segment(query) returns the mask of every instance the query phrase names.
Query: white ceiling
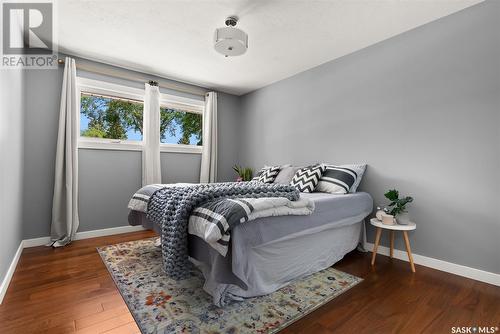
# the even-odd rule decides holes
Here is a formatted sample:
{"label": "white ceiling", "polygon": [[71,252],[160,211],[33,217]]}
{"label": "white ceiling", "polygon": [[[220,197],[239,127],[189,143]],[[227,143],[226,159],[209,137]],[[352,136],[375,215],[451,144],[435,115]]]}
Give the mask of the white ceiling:
{"label": "white ceiling", "polygon": [[[329,0],[197,0],[130,1],[104,0],[62,0],[58,2],[59,38],[60,51],[79,56],[240,95],[267,85],[323,63],[350,53],[475,4],[483,0]],[[213,50],[213,35],[215,28],[223,26],[226,16],[235,14],[241,18],[238,27],[249,33],[249,48],[246,54],[232,58],[225,58]]]}

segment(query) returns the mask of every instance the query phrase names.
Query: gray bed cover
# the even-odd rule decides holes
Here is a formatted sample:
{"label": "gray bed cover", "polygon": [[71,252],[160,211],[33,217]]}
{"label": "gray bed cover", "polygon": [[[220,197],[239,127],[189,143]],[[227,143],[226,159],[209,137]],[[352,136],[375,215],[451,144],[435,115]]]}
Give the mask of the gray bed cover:
{"label": "gray bed cover", "polygon": [[[371,213],[373,206],[373,199],[369,194],[362,192],[338,195],[323,193],[301,193],[301,197],[311,198],[315,204],[315,210],[311,216],[286,216],[262,218],[237,226],[231,233],[232,246],[228,254],[225,258],[200,238],[189,234],[189,254],[196,264],[205,266],[204,273],[208,282],[216,282],[221,285],[234,284],[245,290],[247,286],[247,278],[241,277],[242,267],[248,265],[244,258],[246,250],[261,245],[274,242],[297,234],[298,236],[318,228],[333,229],[358,223]],[[142,212],[131,211],[129,215],[129,224],[134,225],[140,225],[154,229],[158,232],[158,227],[151,224]],[[213,291],[218,287],[205,287],[216,297]]]}

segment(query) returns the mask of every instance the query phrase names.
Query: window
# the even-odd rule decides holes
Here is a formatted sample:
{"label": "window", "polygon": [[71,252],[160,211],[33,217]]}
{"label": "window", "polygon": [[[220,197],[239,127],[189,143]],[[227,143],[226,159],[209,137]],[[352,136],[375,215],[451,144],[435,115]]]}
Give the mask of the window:
{"label": "window", "polygon": [[165,107],[160,108],[160,137],[161,143],[191,145],[202,146],[202,114]]}
{"label": "window", "polygon": [[80,135],[83,137],[112,139],[117,140],[121,140],[142,141],[143,107],[143,103],[141,102],[94,94],[82,91],[80,99]]}
{"label": "window", "polygon": [[161,151],[202,153],[202,137],[203,121],[204,101],[193,100],[184,98],[168,96],[162,94],[160,104],[160,147]]}
{"label": "window", "polygon": [[[130,150],[141,150],[143,143],[144,90],[89,79],[79,78],[78,85],[80,101],[79,116],[79,128],[80,132],[79,143],[79,148]],[[159,139],[161,152],[201,153],[204,101],[185,98],[164,94],[160,94],[160,137]]]}

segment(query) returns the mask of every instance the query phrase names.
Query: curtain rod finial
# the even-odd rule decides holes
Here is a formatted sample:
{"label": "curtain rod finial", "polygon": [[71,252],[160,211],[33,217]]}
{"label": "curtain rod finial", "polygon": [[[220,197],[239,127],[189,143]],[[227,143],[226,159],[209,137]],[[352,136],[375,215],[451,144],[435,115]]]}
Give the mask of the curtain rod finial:
{"label": "curtain rod finial", "polygon": [[64,65],[65,64],[65,60],[60,58],[60,59],[57,60],[58,64],[60,65]]}

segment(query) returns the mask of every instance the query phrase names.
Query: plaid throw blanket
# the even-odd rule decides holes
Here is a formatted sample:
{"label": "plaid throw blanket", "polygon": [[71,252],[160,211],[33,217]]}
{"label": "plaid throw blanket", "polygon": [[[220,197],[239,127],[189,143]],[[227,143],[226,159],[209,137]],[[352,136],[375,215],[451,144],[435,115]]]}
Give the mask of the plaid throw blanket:
{"label": "plaid throw blanket", "polygon": [[298,215],[310,215],[314,210],[314,202],[309,199],[300,199],[296,201],[291,201],[286,198],[280,197],[266,197],[262,198],[244,198],[232,199],[222,198],[207,202],[198,207],[193,210],[189,219],[188,232],[201,238],[206,241],[209,245],[222,255],[226,256],[229,249],[230,232],[235,226],[263,217]]}
{"label": "plaid throw blanket", "polygon": [[[188,259],[188,247],[187,243],[188,225],[188,220],[194,209],[201,206],[205,203],[220,199],[252,198],[281,197],[293,201],[299,200],[300,194],[294,187],[280,184],[268,184],[257,182],[232,182],[226,183],[201,184],[186,186],[167,187],[156,191],[149,199],[147,214],[148,219],[161,227],[162,256],[166,274],[175,279],[187,278],[191,265]],[[238,223],[231,219],[233,226]],[[232,227],[228,225],[228,230]]]}

